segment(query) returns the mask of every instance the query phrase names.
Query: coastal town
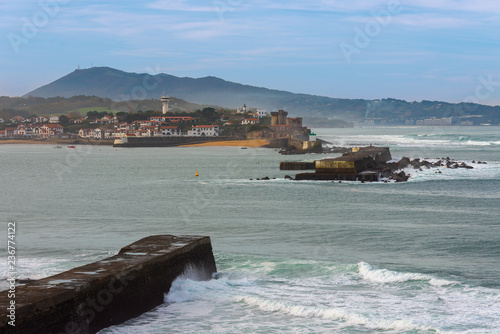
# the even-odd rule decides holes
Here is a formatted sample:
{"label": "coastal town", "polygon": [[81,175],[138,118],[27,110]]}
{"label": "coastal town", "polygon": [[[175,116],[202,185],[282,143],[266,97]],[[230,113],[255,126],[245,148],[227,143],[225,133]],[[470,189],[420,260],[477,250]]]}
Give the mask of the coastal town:
{"label": "coastal town", "polygon": [[309,140],[310,131],[307,127],[303,126],[301,117],[291,118],[286,111],[282,110],[271,112],[255,108],[247,109],[246,105],[233,110],[208,108],[192,113],[176,113],[169,110],[169,97],[163,96],[161,100],[163,107],[161,111],[155,111],[132,113],[89,112],[86,116],[78,117],[63,115],[37,116],[25,118],[17,115],[8,120],[0,119],[1,128],[0,133],[0,139],[46,139],[50,138],[63,139],[112,140],[119,138],[137,137],[216,137],[223,136],[244,139],[289,139]]}

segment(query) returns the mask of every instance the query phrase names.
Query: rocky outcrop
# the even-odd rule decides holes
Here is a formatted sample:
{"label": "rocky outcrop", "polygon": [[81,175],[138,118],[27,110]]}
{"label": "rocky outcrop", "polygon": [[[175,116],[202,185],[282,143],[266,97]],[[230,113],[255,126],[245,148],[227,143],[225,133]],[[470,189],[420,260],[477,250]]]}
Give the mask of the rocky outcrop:
{"label": "rocky outcrop", "polygon": [[[410,178],[411,174],[406,174],[402,169],[412,168],[419,171],[423,171],[423,169],[441,168],[460,169],[458,168],[469,169],[473,169],[474,167],[469,165],[464,162],[460,162],[449,158],[441,158],[434,162],[430,162],[427,160],[422,160],[418,158],[412,160],[407,157],[403,157],[400,161],[388,163],[382,166],[382,171],[381,175],[385,178],[389,180],[393,180],[397,182],[402,182],[406,181]],[[436,173],[443,173],[440,171],[436,171]]]}

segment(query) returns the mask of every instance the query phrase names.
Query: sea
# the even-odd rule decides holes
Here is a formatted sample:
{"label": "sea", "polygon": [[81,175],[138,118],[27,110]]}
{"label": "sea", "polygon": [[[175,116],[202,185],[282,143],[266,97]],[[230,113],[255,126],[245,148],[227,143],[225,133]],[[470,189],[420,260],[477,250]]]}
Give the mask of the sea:
{"label": "sea", "polygon": [[[7,288],[7,224],[16,223],[16,251],[18,276],[23,279],[38,279],[117,254],[120,248],[147,236],[159,234],[188,235],[207,235],[211,237],[218,271],[210,281],[198,281],[195,271],[190,270],[175,280],[162,305],[121,325],[103,329],[100,333],[460,333],[500,333],[500,127],[377,127],[341,129],[314,129],[315,133],[330,146],[389,146],[394,159],[405,157],[435,160],[448,157],[471,165],[475,169],[407,169],[411,176],[408,182],[371,183],[286,180],[285,175],[295,176],[295,171],[279,171],[279,161],[307,161],[338,156],[337,154],[282,156],[275,149],[228,147],[120,148],[78,145],[74,149],[49,145],[0,145],[0,217],[3,222],[4,239],[1,243],[5,261],[0,261],[1,289]],[[268,176],[270,180],[256,180]]]}

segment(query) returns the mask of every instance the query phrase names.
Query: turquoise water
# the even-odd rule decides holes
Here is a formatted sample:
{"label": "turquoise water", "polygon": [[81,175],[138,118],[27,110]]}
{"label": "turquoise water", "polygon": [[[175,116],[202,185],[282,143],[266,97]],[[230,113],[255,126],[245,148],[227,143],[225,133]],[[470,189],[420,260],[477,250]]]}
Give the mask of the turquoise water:
{"label": "turquoise water", "polygon": [[[449,157],[467,162],[476,168],[472,170],[410,171],[412,178],[406,183],[295,182],[283,179],[293,171],[278,171],[280,160],[309,160],[337,155],[281,156],[273,149],[205,148],[154,148],[116,149],[109,147],[84,147],[55,149],[49,145],[0,145],[1,195],[0,217],[6,222],[16,221],[19,270],[23,277],[40,278],[114,254],[125,245],[152,234],[194,234],[211,236],[219,272],[211,282],[196,282],[192,273],[178,279],[160,307],[123,325],[107,329],[102,333],[259,333],[278,332],[303,333],[499,333],[500,316],[500,127],[393,128],[317,129],[319,137],[335,145],[390,145],[393,157],[431,158]],[[277,179],[269,181],[250,181],[265,176]],[[475,165],[472,160],[489,162]]]}

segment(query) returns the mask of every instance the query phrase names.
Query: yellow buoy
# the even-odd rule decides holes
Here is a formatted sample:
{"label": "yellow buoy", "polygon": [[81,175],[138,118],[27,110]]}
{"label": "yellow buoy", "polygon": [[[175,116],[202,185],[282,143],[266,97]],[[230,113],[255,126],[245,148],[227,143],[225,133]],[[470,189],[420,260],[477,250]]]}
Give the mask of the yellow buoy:
{"label": "yellow buoy", "polygon": [[197,170],[195,176],[198,177],[199,175],[199,174]]}

